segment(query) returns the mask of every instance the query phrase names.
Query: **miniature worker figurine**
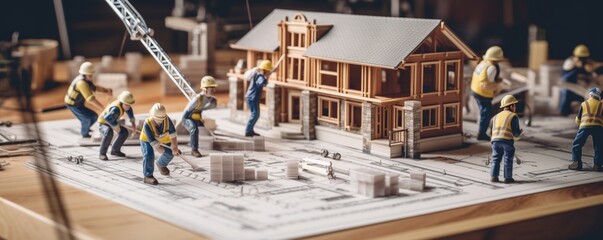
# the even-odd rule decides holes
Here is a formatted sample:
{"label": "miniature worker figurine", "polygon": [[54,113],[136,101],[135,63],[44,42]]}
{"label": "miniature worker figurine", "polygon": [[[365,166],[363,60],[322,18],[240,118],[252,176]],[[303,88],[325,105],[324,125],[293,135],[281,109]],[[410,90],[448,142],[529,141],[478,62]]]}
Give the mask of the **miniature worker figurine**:
{"label": "miniature worker figurine", "polygon": [[603,102],[601,102],[601,90],[598,88],[593,88],[588,91],[590,98],[582,103],[581,107],[575,120],[578,125],[579,123],[579,129],[573,143],[572,156],[573,163],[567,167],[571,170],[582,170],[583,165],[581,160],[582,154],[582,147],[584,146],[589,135],[592,136],[594,151],[594,163],[593,170],[598,171],[603,171],[603,157],[601,153],[603,146]]}
{"label": "miniature worker figurine", "polygon": [[245,96],[249,108],[251,112],[250,117],[247,123],[245,131],[245,137],[259,136],[260,135],[254,132],[254,127],[260,115],[260,111],[259,106],[262,93],[263,87],[267,85],[272,69],[272,65],[271,61],[267,60],[263,60],[257,68],[256,68],[249,71],[257,71],[251,78],[247,92]]}
{"label": "miniature worker figurine", "polygon": [[[571,57],[567,58],[563,64],[562,69],[561,78],[563,82],[577,84],[581,80],[588,83],[594,69],[593,64],[589,59],[590,55],[589,49],[585,45],[581,44],[576,46]],[[572,102],[581,102],[585,100],[582,96],[571,91],[565,88],[561,88],[560,93],[559,113],[563,116],[566,116],[572,113]]]}
{"label": "miniature worker figurine", "polygon": [[489,141],[490,137],[486,134],[492,115],[492,100],[496,93],[499,89],[501,80],[500,75],[500,68],[498,63],[504,59],[503,54],[503,50],[497,46],[493,46],[488,49],[483,57],[484,60],[477,65],[474,71],[471,83],[472,94],[474,97],[480,110],[479,127],[477,139],[482,140]]}
{"label": "miniature worker figurine", "polygon": [[332,163],[331,161],[328,167],[327,165],[327,169],[326,171],[328,179],[336,180],[336,178],[334,170],[332,164]]}
{"label": "miniature worker figurine", "polygon": [[499,176],[501,160],[504,160],[504,183],[512,183],[515,181],[512,177],[513,163],[513,159],[515,156],[514,140],[518,140],[523,131],[519,126],[519,121],[516,112],[516,105],[518,102],[514,96],[510,95],[506,95],[501,102],[501,108],[504,109],[493,118],[492,137],[492,159],[493,163],[491,171],[491,182],[499,182]]}
{"label": "miniature worker figurine", "polygon": [[84,62],[80,67],[79,72],[80,73],[72,82],[64,99],[65,104],[70,111],[74,114],[81,124],[81,130],[80,132],[83,138],[90,138],[90,128],[96,121],[98,117],[96,112],[86,107],[83,102],[86,102],[90,104],[100,111],[103,111],[103,106],[94,96],[95,91],[103,92],[111,94],[113,90],[95,86],[92,80],[93,75],[95,71],[92,63],[88,62]]}
{"label": "miniature worker figurine", "polygon": [[153,177],[154,167],[153,163],[155,155],[154,152],[156,151],[161,154],[156,163],[159,170],[162,175],[169,175],[170,172],[167,166],[174,156],[180,156],[180,151],[178,148],[177,135],[172,120],[168,117],[164,106],[159,103],[155,103],[151,108],[150,112],[151,116],[145,120],[143,126],[140,137],[141,143],[141,148],[143,155],[143,165],[144,183],[153,185],[157,185],[158,183],[157,179]]}
{"label": "miniature worker figurine", "polygon": [[127,156],[120,149],[129,135],[129,133],[127,129],[119,125],[118,120],[126,113],[129,118],[132,128],[132,132],[136,132],[136,126],[135,119],[131,105],[135,103],[135,100],[132,94],[128,91],[123,91],[118,97],[118,99],[109,104],[99,116],[98,120],[100,127],[100,132],[102,136],[99,159],[104,160],[108,160],[106,154],[110,143],[113,138],[113,132],[117,133],[118,136],[112,145],[111,155],[116,156],[123,157]]}
{"label": "miniature worker figurine", "polygon": [[192,156],[199,157],[203,155],[198,151],[199,139],[199,132],[198,127],[203,127],[204,125],[202,117],[202,112],[205,110],[216,108],[217,100],[213,95],[214,91],[217,86],[216,80],[211,76],[204,76],[201,81],[201,92],[187,104],[182,117],[182,122],[190,134],[190,145],[192,150],[191,152]]}

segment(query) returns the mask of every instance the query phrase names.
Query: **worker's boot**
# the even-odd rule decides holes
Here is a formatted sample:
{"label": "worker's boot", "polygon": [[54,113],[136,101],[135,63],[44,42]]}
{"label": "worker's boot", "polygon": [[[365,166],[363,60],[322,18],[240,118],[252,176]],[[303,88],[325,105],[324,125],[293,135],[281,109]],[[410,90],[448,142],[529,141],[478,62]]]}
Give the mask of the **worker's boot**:
{"label": "worker's boot", "polygon": [[507,183],[513,183],[516,181],[512,178],[507,178],[504,180],[504,184],[505,183],[509,184]]}
{"label": "worker's boot", "polygon": [[105,155],[107,154],[100,154],[99,157],[100,160],[107,161],[108,159],[109,158]]}
{"label": "worker's boot", "polygon": [[169,175],[170,173],[169,169],[166,167],[162,167],[156,163],[156,165],[159,169],[160,173],[163,175]]}
{"label": "worker's boot", "polygon": [[568,166],[568,169],[573,170],[579,171],[582,170],[583,166],[582,167],[582,162],[580,161],[573,161],[573,163]]}
{"label": "worker's boot", "polygon": [[145,184],[157,185],[158,183],[157,179],[154,178],[154,176],[145,176],[143,181],[144,181]]}
{"label": "worker's boot", "polygon": [[202,154],[196,149],[195,149],[191,151],[191,155],[195,157],[202,157]]}
{"label": "worker's boot", "polygon": [[499,182],[499,178],[497,177],[491,177],[491,182]]}
{"label": "worker's boot", "polygon": [[125,157],[126,155],[126,154],[120,151],[111,151],[110,155],[121,157]]}

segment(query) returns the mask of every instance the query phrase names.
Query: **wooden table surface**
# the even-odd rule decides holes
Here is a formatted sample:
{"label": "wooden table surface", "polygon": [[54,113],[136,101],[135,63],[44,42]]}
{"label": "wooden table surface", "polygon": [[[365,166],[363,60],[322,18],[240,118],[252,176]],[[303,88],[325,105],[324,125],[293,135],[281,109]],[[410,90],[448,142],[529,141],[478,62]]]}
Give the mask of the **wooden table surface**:
{"label": "wooden table surface", "polygon": [[[311,239],[359,239],[377,237],[392,239],[431,238],[481,239],[488,238],[519,238],[534,239],[573,238],[598,234],[603,224],[603,182],[598,182],[474,205],[445,211],[311,237]],[[59,183],[60,194],[63,198],[71,224],[78,238],[135,239],[195,239],[203,237],[101,197],[64,183]],[[15,239],[51,239],[56,238],[55,232],[41,187],[42,176],[23,165],[32,157],[13,157],[0,160],[7,160],[11,165],[0,171],[0,238]],[[187,102],[184,96],[160,96],[158,79],[129,86],[136,99],[135,112],[146,112],[154,102],[162,102],[169,111],[180,111]],[[37,109],[61,104],[67,86],[66,83],[59,87],[36,95],[33,101]],[[73,118],[70,112],[66,109],[37,115],[40,121]],[[20,116],[18,112],[0,108],[1,119],[20,123]],[[218,97],[221,105],[226,104],[228,93],[219,93]],[[108,98],[99,94],[99,100],[103,103],[108,102]],[[15,102],[10,100],[3,106],[14,106]]]}

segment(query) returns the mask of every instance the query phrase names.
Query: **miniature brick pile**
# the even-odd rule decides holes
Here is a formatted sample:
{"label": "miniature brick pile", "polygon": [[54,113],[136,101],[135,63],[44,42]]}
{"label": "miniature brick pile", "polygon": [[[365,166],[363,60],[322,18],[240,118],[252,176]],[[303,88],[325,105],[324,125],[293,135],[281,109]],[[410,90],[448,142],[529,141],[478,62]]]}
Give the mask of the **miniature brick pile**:
{"label": "miniature brick pile", "polygon": [[425,189],[426,183],[426,173],[421,171],[410,171],[410,179],[406,179],[402,181],[401,188],[408,189],[414,191],[422,191]]}
{"label": "miniature brick pile", "polygon": [[387,174],[383,172],[375,170],[362,168],[360,169],[354,169],[350,171],[350,174],[352,189],[353,192],[363,195],[367,197],[384,197],[393,195],[397,195],[399,192],[398,177],[400,176],[397,174]]}
{"label": "miniature brick pile", "polygon": [[243,181],[248,180],[268,180],[268,171],[264,169],[244,168],[244,158],[243,154],[219,153],[213,153],[209,155],[210,159],[210,181],[217,182]]}

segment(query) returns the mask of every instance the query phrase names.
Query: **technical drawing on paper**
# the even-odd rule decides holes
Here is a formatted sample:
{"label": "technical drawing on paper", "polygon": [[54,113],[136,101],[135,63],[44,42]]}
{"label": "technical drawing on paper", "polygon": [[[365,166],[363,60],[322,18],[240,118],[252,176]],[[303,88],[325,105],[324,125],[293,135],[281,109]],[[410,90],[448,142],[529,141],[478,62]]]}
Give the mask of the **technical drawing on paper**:
{"label": "technical drawing on paper", "polygon": [[[362,153],[357,150],[318,141],[292,140],[266,138],[265,152],[239,151],[245,155],[245,167],[269,169],[269,180],[222,183],[210,182],[208,153],[219,151],[201,149],[205,157],[197,158],[184,154],[185,158],[196,163],[205,170],[193,171],[189,165],[176,156],[170,165],[171,176],[154,175],[160,183],[156,186],[144,185],[142,179],[142,154],[139,146],[124,146],[121,150],[128,155],[122,158],[112,156],[109,161],[98,160],[98,147],[80,147],[76,120],[51,121],[39,123],[44,142],[49,143],[47,153],[54,169],[50,174],[68,183],[192,231],[212,238],[235,239],[297,238],[440,211],[489,201],[592,182],[603,181],[603,174],[589,171],[580,172],[567,170],[571,153],[571,142],[577,128],[568,128],[574,119],[543,118],[535,120],[534,127],[526,129],[525,139],[516,143],[517,155],[523,160],[522,164],[514,164],[515,184],[489,183],[490,166],[484,164],[490,153],[490,143],[467,140],[464,148],[427,154],[423,154],[421,160],[401,159],[386,159]],[[427,187],[422,193],[401,189],[398,196],[370,198],[352,193],[349,181],[349,169],[366,168],[400,174],[400,180],[408,179],[411,169],[427,172]],[[325,172],[300,171],[298,179],[288,179],[285,172],[287,160],[312,158],[318,161],[332,161],[337,179],[328,179]],[[228,115],[227,109],[211,110],[211,116],[215,118],[218,126],[228,126],[224,131],[230,130],[233,123],[223,124]],[[321,149],[328,149],[341,154],[341,161],[321,157]],[[583,161],[587,167],[592,165],[592,144],[585,146]],[[83,155],[86,160],[80,164],[69,161],[65,156]],[[17,125],[7,131],[19,136],[23,125]],[[476,128],[474,122],[465,124],[466,132]],[[31,162],[29,166],[40,171],[48,172]],[[184,153],[190,153],[188,146],[180,144]]]}

